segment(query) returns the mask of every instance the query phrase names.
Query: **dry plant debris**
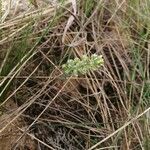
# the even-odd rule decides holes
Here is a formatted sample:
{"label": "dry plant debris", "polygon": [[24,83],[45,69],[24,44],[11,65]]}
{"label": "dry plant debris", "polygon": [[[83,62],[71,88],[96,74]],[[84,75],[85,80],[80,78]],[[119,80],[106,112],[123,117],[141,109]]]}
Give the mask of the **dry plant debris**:
{"label": "dry plant debris", "polygon": [[[150,69],[150,47],[149,40],[150,30],[149,21],[150,5],[146,0],[140,1],[116,0],[112,1],[108,0],[86,0],[84,1],[70,0],[47,1],[36,1],[33,5],[27,1],[18,1],[16,5],[14,1],[1,11],[0,37],[0,136],[0,149],[12,149],[19,148],[25,150],[25,149],[46,150],[50,149],[59,150],[81,150],[104,149],[118,149],[122,150],[135,149],[150,150],[150,136],[150,120],[149,116],[150,106],[150,84],[149,79]],[[80,60],[84,56],[89,59],[93,56],[103,57],[105,63],[101,68],[97,67],[76,76],[66,76],[62,66],[70,60]],[[16,106],[14,107],[8,107],[9,102]]]}

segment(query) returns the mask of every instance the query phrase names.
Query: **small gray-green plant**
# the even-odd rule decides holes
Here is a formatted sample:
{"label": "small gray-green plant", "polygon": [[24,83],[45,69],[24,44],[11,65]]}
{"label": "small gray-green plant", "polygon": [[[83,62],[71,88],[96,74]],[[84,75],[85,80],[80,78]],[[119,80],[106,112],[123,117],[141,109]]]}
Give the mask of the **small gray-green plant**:
{"label": "small gray-green plant", "polygon": [[94,54],[90,56],[90,57],[86,55],[84,55],[79,59],[80,58],[76,58],[73,60],[74,59],[69,59],[66,64],[63,64],[62,67],[64,71],[64,72],[66,75],[70,75],[77,76],[81,74],[83,75],[87,73],[89,71],[94,71],[98,69],[98,68],[104,64],[104,59],[103,61],[102,55],[98,55]]}

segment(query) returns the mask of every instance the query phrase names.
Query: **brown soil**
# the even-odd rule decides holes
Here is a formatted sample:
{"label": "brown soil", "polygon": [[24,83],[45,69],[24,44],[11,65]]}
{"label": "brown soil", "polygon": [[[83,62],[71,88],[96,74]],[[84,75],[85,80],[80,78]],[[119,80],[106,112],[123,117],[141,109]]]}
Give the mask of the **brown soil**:
{"label": "brown soil", "polygon": [[[12,147],[16,147],[20,150],[24,150],[26,148],[31,150],[35,150],[35,144],[33,140],[27,135],[23,136],[23,137],[18,144],[18,141],[16,146],[16,141],[22,134],[22,133],[21,129],[25,127],[25,126],[24,122],[22,118],[20,118],[16,120],[11,124],[7,126],[1,133],[0,131],[0,150],[10,150],[14,148]],[[8,122],[9,122],[13,119],[9,117],[10,115],[9,112],[11,111],[16,109],[17,108],[16,104],[12,101],[10,101],[5,105],[5,109],[10,110],[8,111],[3,113],[0,117],[0,130],[6,126]]]}

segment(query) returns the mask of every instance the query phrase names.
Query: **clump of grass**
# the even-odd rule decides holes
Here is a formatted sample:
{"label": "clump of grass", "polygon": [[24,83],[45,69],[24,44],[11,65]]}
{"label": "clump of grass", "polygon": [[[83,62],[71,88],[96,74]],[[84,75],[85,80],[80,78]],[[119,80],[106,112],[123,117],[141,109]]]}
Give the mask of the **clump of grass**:
{"label": "clump of grass", "polygon": [[0,1],[0,17],[2,17],[2,1]]}
{"label": "clump of grass", "polygon": [[[56,9],[47,7],[44,11],[39,14],[39,11],[31,13],[33,18],[28,17],[31,15],[24,15],[24,18],[19,17],[13,20],[9,20],[5,23],[0,25],[0,29],[2,34],[0,43],[3,50],[0,53],[1,69],[0,93],[3,93],[7,86],[8,87],[4,95],[3,100],[0,106],[4,106],[7,101],[13,100],[18,103],[18,108],[11,113],[12,121],[4,125],[0,133],[19,116],[23,116],[28,129],[20,132],[24,132],[22,136],[30,130],[32,134],[28,134],[39,144],[40,149],[88,149],[90,150],[98,148],[127,149],[145,149],[149,148],[149,116],[146,115],[149,110],[150,101],[149,92],[149,46],[148,42],[149,38],[149,25],[146,19],[146,15],[149,10],[149,4],[146,0],[143,2],[139,1],[134,2],[104,1],[96,1],[86,0],[85,2],[77,1],[77,13],[74,17],[74,21],[68,23],[68,18],[74,14],[70,11],[76,6],[69,2],[58,3],[59,9]],[[63,74],[71,77],[62,80]],[[22,28],[27,22],[29,29]],[[8,43],[11,41],[13,43],[9,48]],[[21,138],[16,139],[17,145]],[[104,68],[98,69],[105,63]],[[65,34],[64,31],[68,24]]]}

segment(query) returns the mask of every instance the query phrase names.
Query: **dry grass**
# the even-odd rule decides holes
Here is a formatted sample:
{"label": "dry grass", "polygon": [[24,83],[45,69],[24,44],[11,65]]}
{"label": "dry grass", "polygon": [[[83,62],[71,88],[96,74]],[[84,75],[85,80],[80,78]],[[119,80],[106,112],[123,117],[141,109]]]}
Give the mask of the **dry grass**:
{"label": "dry grass", "polygon": [[[41,9],[40,7],[16,16],[12,19],[10,15],[4,22],[0,24],[0,97],[1,102],[0,106],[2,114],[11,111],[0,125],[0,136],[20,118],[24,119],[25,125],[24,127],[16,125],[21,134],[17,136],[14,142],[11,146],[15,149],[24,143],[25,147],[20,148],[25,149],[28,145],[24,137],[29,136],[34,142],[36,146],[28,149],[40,149],[44,150],[49,149],[67,150],[118,149],[124,150],[133,149],[149,150],[150,146],[149,112],[150,106],[150,82],[149,78],[150,58],[149,31],[150,33],[148,14],[150,5],[148,1],[141,2],[140,0],[133,2],[125,0],[103,1],[105,0],[95,1],[90,0],[82,1],[77,1],[73,0],[70,2],[58,3],[54,6],[49,6]],[[70,58],[81,57],[84,53],[89,56],[94,53],[102,55],[105,63],[103,67],[96,71],[77,77],[65,77],[61,66]],[[11,101],[17,105],[16,109],[10,110],[6,109],[6,104]]]}

